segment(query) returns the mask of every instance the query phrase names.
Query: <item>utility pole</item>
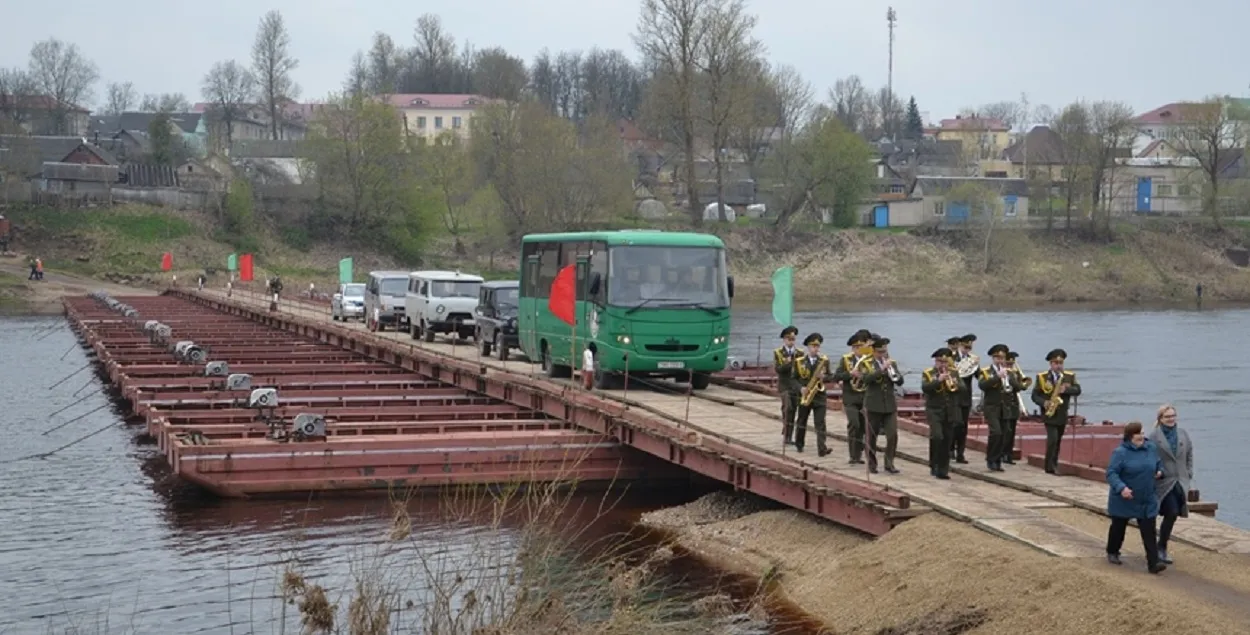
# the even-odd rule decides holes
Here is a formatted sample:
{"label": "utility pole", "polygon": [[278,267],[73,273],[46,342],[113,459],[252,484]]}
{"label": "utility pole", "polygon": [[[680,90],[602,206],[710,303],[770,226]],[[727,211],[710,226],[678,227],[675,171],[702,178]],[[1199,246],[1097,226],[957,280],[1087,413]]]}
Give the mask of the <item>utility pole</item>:
{"label": "utility pole", "polygon": [[[888,69],[887,90],[887,98],[886,111],[882,113],[888,118],[892,115],[887,110],[894,108],[894,94],[892,88],[893,60],[894,35],[895,25],[897,21],[896,11],[890,6],[887,11],[887,18],[889,37]],[[891,129],[891,141],[896,140],[895,130]]]}

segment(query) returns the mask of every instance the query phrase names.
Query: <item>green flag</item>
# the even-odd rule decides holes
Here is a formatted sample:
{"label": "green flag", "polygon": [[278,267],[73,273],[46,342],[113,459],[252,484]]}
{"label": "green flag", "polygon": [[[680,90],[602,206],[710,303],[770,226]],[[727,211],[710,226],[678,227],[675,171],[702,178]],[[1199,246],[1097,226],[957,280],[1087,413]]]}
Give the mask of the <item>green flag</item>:
{"label": "green flag", "polygon": [[345,284],[353,282],[353,259],[350,257],[339,260],[339,278],[340,284]]}
{"label": "green flag", "polygon": [[774,320],[784,327],[792,325],[794,308],[793,291],[793,267],[781,267],[773,274],[771,280],[774,292],[774,297],[772,307],[772,313]]}
{"label": "green flag", "polygon": [[236,253],[233,253],[228,256],[227,261],[227,270],[233,272],[238,270],[238,257]]}

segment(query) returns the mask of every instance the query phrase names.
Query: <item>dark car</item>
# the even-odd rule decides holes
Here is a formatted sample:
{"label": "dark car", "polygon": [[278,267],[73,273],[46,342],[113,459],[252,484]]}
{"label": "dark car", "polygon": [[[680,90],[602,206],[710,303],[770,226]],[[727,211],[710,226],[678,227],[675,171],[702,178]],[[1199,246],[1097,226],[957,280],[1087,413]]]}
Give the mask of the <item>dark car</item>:
{"label": "dark car", "polygon": [[475,340],[479,343],[482,355],[489,356],[493,349],[497,358],[502,361],[507,361],[509,349],[519,348],[517,325],[519,281],[495,281],[483,283],[480,288],[478,304],[474,311],[475,329]]}

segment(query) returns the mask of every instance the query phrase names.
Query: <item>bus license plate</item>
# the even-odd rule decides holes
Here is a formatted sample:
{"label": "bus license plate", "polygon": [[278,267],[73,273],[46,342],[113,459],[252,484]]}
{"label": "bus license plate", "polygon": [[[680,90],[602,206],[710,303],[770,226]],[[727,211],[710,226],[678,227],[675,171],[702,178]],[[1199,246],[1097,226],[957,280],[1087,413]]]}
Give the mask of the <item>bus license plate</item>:
{"label": "bus license plate", "polygon": [[661,369],[679,369],[684,368],[684,362],[678,361],[661,361],[657,363],[657,367]]}

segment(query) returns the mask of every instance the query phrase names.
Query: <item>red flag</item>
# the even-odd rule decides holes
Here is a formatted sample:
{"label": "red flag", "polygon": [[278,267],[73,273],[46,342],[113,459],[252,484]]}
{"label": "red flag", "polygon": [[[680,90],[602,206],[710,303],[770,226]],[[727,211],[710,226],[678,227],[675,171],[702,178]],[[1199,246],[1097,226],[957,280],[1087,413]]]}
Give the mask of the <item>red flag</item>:
{"label": "red flag", "polygon": [[548,307],[553,315],[571,326],[575,325],[576,272],[575,265],[568,265],[559,271],[552,285],[549,296]]}
{"label": "red flag", "polygon": [[166,252],[162,255],[161,262],[161,269],[164,271],[168,271],[172,269],[173,262],[172,259],[172,255],[170,252]]}
{"label": "red flag", "polygon": [[239,273],[241,281],[253,281],[253,254],[244,254],[239,257]]}

